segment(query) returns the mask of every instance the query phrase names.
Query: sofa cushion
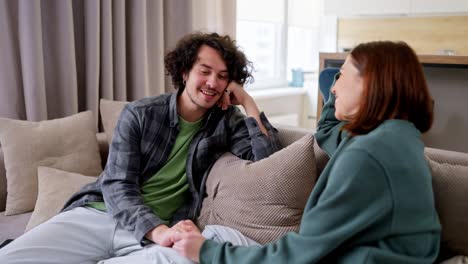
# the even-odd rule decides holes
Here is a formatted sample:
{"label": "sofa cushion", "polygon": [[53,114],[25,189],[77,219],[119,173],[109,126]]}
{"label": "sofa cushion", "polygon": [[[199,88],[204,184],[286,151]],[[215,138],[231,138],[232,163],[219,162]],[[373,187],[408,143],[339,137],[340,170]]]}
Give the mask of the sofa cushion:
{"label": "sofa cushion", "polygon": [[[280,124],[273,124],[278,129],[279,133],[279,139],[283,146],[287,146],[301,138],[307,134],[312,132],[308,129],[292,126]],[[327,163],[329,159],[328,154],[320,148],[318,144],[315,139],[314,145],[314,149],[315,159],[317,167],[317,175],[320,175]]]}
{"label": "sofa cushion", "polygon": [[65,203],[71,196],[85,185],[92,182],[96,181],[96,176],[84,176],[80,174],[68,172],[46,167],[38,167],[38,195],[36,205],[31,217],[26,227],[26,231],[44,222],[59,213]]}
{"label": "sofa cushion", "polygon": [[101,118],[105,134],[106,134],[107,140],[110,145],[113,133],[121,112],[123,108],[128,102],[122,101],[113,101],[104,99],[100,99],[100,108]]}
{"label": "sofa cushion", "polygon": [[433,177],[433,186],[436,206],[442,226],[442,246],[457,254],[468,255],[468,170],[468,166],[456,165],[441,163],[429,160],[430,166]]}
{"label": "sofa cushion", "polygon": [[64,118],[37,122],[15,120],[0,118],[0,139],[5,160],[7,183],[7,199],[5,215],[11,215],[26,212],[33,210],[37,196],[37,167],[45,166],[88,175],[99,175],[102,170],[96,134],[94,117],[91,111],[87,111]]}
{"label": "sofa cushion", "polygon": [[298,231],[304,207],[317,178],[313,147],[314,139],[313,134],[307,134],[297,141],[285,148],[260,161],[254,162],[243,160],[229,153],[223,155],[214,165],[209,174],[206,184],[207,197],[204,199],[198,223],[201,229],[205,226],[214,224],[223,225],[236,229],[248,237],[262,244],[273,241],[290,231]]}
{"label": "sofa cushion", "polygon": [[31,212],[20,214],[9,216],[5,216],[4,212],[0,212],[0,243],[8,239],[15,239],[24,233],[25,227],[31,216]]}

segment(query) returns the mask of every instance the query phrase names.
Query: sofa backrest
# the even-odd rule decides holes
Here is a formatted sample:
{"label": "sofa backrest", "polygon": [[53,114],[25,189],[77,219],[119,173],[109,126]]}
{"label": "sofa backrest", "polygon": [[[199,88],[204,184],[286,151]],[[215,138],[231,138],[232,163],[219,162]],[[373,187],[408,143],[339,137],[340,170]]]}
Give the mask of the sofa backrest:
{"label": "sofa backrest", "polygon": [[433,161],[440,163],[444,163],[454,165],[468,166],[468,154],[466,153],[457,152],[444,150],[440,149],[432,148],[425,147],[425,154],[427,158]]}
{"label": "sofa backrest", "polygon": [[468,154],[430,148],[426,148],[424,152],[429,163],[432,175],[432,185],[434,192],[435,204],[442,228],[441,255],[441,260],[454,255],[463,255],[468,256],[468,160]]}

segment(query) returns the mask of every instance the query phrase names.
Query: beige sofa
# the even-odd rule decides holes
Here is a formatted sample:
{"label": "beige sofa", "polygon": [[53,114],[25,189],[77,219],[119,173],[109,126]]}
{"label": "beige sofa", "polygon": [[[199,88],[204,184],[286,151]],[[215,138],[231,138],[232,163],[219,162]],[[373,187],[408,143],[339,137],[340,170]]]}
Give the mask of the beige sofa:
{"label": "beige sofa", "polygon": [[[436,202],[443,228],[443,243],[441,255],[441,260],[457,255],[468,255],[468,154],[426,148],[426,154],[433,172]],[[316,179],[328,161],[328,157],[315,143],[311,132],[303,129],[286,126],[277,126],[284,146],[288,146],[283,152],[257,166],[253,163],[236,160],[232,156],[221,157],[223,161],[217,162],[213,168],[213,172],[239,162],[238,168],[244,171],[246,167],[251,166],[247,173],[256,174],[255,170],[261,170],[267,166],[271,168],[271,164],[278,164],[278,170],[268,170],[266,174],[274,175],[277,179],[300,178],[295,174],[304,174],[300,177]],[[252,215],[257,219],[250,220],[246,218],[236,222],[229,217],[222,218],[222,212],[215,213],[217,217],[213,218],[212,209],[208,210],[202,209],[201,224],[219,223],[231,225],[264,242],[272,241],[286,231],[296,231],[299,225],[300,214],[289,211],[285,208],[269,208],[270,204],[261,204],[267,209],[265,213],[267,221],[260,224],[283,226],[279,228],[265,228],[271,232],[266,235],[258,235],[255,230],[250,230],[244,226],[246,221],[255,221],[262,217],[261,213]],[[15,238],[23,234],[32,212],[6,216],[1,212],[0,217],[0,245],[4,240]],[[215,208],[216,203],[220,207],[224,206],[221,198],[213,199],[217,195],[222,198],[222,192],[211,194],[213,184],[218,189],[221,179],[210,175],[213,179],[207,183],[207,192],[214,197],[205,200],[203,208]],[[274,186],[280,182],[267,180],[273,184],[265,187],[255,187],[252,191],[251,200],[242,200],[239,206],[228,211],[249,208],[245,203],[257,203],[256,199],[262,200],[275,199],[274,195],[258,197],[258,192],[255,188],[269,188],[269,193],[275,192]],[[98,133],[96,136],[103,165],[108,155],[108,137],[103,133]],[[300,185],[304,190],[301,195],[300,204],[303,206],[308,194],[314,183],[305,185],[299,179],[294,183],[287,183],[297,190]],[[1,188],[6,189],[4,160],[2,152],[0,147],[0,180]],[[285,210],[282,219],[271,220],[268,215],[273,209],[276,216],[279,210]],[[467,263],[468,259],[459,256],[453,263]],[[284,229],[284,224],[280,221],[287,222],[295,222],[288,229]],[[226,199],[232,199],[231,193],[227,192]],[[243,191],[247,187],[238,185]],[[5,204],[0,204],[0,208],[5,208]],[[290,199],[297,201],[297,196]],[[0,200],[4,203],[5,197]],[[282,172],[280,168],[286,168]],[[299,190],[293,193],[301,193]],[[296,203],[293,207],[297,207]]]}
{"label": "beige sofa", "polygon": [[[12,239],[16,238],[25,232],[27,224],[31,217],[32,212],[33,211],[19,214],[5,216],[4,212],[0,212],[0,244],[4,241],[8,239]],[[107,158],[108,150],[108,144],[106,136],[104,133],[97,133],[96,137],[99,144],[99,149],[102,161],[104,162]],[[1,188],[6,190],[6,183],[4,161],[3,154],[0,146],[0,180]],[[0,204],[0,208],[5,208],[6,197],[2,198],[4,199],[0,199],[4,204]],[[103,167],[105,165],[103,162]]]}

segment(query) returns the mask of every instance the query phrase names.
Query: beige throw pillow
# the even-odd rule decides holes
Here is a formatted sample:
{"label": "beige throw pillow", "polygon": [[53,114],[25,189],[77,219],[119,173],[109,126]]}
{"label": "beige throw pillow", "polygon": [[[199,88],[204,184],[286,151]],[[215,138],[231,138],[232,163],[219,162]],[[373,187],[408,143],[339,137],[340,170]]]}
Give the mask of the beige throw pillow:
{"label": "beige throw pillow", "polygon": [[5,160],[7,183],[7,199],[5,215],[12,215],[32,211],[36,202],[37,194],[37,167],[44,166],[89,175],[99,175],[102,170],[97,140],[94,117],[91,111],[87,111],[64,118],[37,122],[15,120],[0,118],[0,139]]}
{"label": "beige throw pillow", "polygon": [[38,167],[38,195],[34,210],[25,230],[28,231],[34,227],[46,221],[59,213],[66,201],[76,192],[82,187],[87,184],[96,181],[96,176],[84,176],[80,174],[68,172],[46,167]]}
{"label": "beige throw pillow", "polygon": [[128,102],[122,101],[113,101],[104,99],[100,99],[100,108],[101,118],[103,126],[107,139],[108,143],[110,144],[112,140],[112,136],[121,112],[123,108]]}
{"label": "beige throw pillow", "polygon": [[442,245],[457,254],[468,255],[468,166],[453,165],[444,163],[442,164],[429,160],[430,167],[432,172],[433,180],[433,186],[436,206],[442,226]]}
{"label": "beige throw pillow", "polygon": [[201,228],[205,226],[214,224],[223,225],[236,229],[248,237],[262,244],[273,241],[290,231],[298,231],[304,207],[317,178],[313,147],[314,139],[313,134],[308,134],[285,148],[260,161],[254,162],[242,160],[229,153],[223,155],[214,165],[209,174],[206,184],[207,197],[204,199],[198,223]]}

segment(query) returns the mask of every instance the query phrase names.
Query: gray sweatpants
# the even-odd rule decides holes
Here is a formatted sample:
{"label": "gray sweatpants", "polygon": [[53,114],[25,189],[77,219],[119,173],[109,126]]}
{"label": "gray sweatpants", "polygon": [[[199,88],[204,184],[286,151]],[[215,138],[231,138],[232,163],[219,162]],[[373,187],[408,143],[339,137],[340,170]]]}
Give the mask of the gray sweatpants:
{"label": "gray sweatpants", "polygon": [[[109,264],[132,263],[156,263],[160,264],[169,263],[192,263],[191,261],[180,255],[171,248],[163,247],[152,243],[142,247],[131,233],[121,228],[116,224],[115,220],[106,213],[92,208],[79,207],[69,211],[59,214],[48,221],[32,229],[0,250],[0,263],[5,264],[19,263],[24,264],[32,263],[36,264],[45,263],[102,263]],[[260,244],[244,236],[236,230],[227,227],[214,225],[206,227],[202,234],[206,238],[221,242],[229,241],[235,245],[243,245],[248,246]]]}

